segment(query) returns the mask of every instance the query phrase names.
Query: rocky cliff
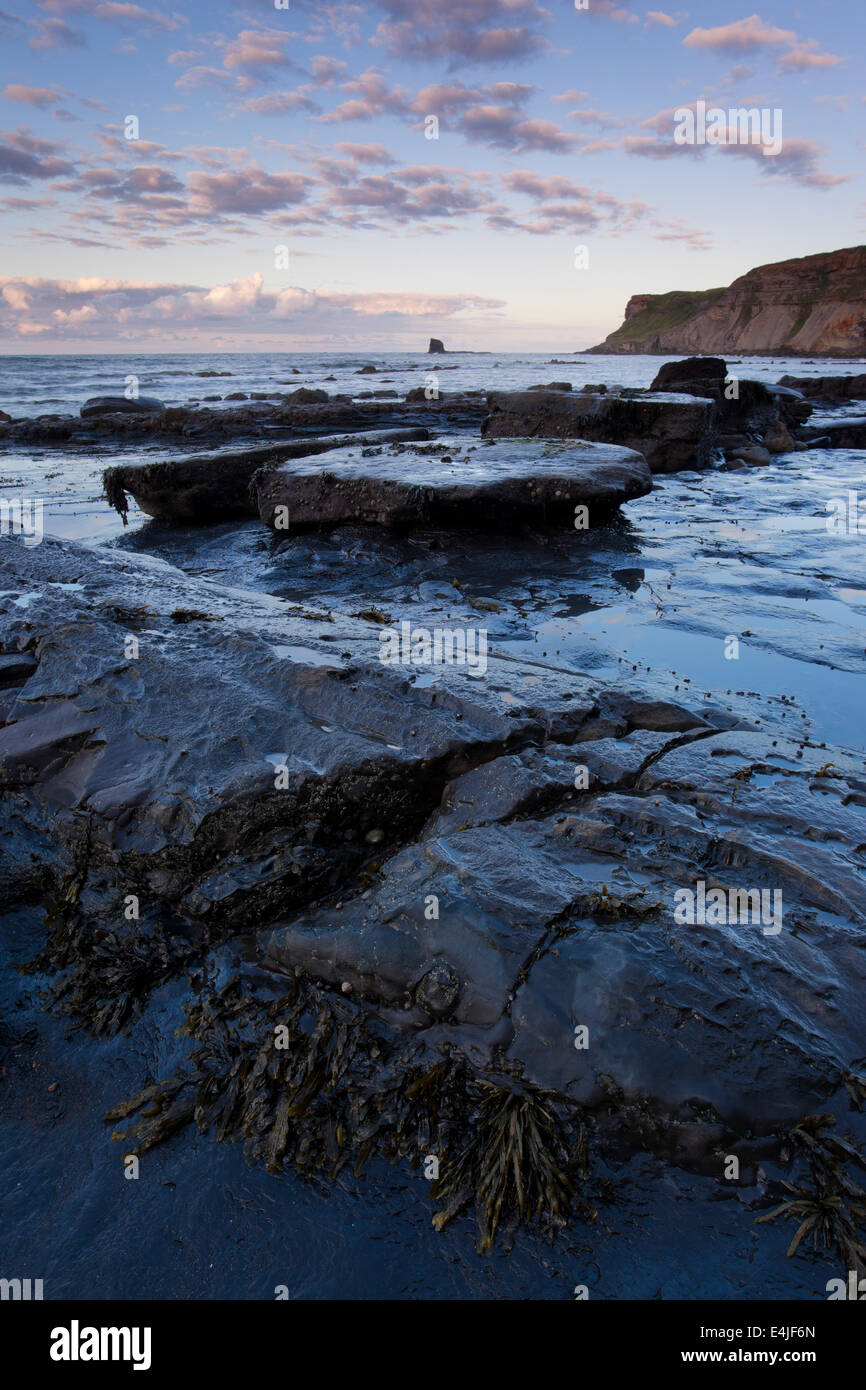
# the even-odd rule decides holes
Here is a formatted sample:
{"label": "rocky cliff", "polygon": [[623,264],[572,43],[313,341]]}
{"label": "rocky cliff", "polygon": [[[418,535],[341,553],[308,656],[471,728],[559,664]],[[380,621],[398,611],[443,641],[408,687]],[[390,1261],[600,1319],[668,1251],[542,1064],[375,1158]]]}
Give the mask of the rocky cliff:
{"label": "rocky cliff", "polygon": [[852,358],[866,354],[866,245],[757,267],[724,288],[702,291],[634,295],[626,306],[624,324],[590,352],[602,353],[687,354],[715,353],[770,354],[817,354]]}

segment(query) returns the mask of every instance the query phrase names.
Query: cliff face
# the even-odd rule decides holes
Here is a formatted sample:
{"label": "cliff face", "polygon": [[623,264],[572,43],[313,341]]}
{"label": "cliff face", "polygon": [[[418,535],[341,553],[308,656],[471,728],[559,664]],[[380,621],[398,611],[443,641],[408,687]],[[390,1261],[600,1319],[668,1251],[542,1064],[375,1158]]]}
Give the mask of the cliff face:
{"label": "cliff face", "polygon": [[701,292],[673,292],[661,295],[635,295],[627,303],[624,324],[590,352],[665,354],[803,354],[847,357],[866,355],[866,245],[757,267],[727,287]]}

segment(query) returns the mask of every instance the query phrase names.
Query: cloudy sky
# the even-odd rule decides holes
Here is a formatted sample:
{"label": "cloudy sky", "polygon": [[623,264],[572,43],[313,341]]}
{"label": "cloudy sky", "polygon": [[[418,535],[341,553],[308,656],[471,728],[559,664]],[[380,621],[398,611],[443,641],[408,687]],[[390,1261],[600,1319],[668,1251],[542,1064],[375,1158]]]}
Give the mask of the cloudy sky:
{"label": "cloudy sky", "polygon": [[[177,8],[109,0],[9,0],[1,13],[0,180],[3,256],[0,284],[0,352],[175,350],[380,350],[423,347],[432,333],[454,348],[554,351],[588,347],[618,325],[630,294],[723,285],[754,265],[862,242],[864,225],[863,10],[851,0],[764,3],[757,14],[738,4],[689,0],[687,9],[653,9],[631,0],[381,0],[330,5],[309,0],[196,0]],[[741,106],[781,110],[784,147],[774,158],[756,144],[677,145],[672,112],[701,100],[726,111]]]}

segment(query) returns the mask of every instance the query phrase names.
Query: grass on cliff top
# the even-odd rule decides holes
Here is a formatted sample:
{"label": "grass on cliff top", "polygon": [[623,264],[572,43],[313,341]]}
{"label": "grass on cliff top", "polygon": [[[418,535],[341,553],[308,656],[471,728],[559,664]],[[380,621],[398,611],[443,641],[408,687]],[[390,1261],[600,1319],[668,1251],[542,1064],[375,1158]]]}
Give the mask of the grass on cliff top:
{"label": "grass on cliff top", "polygon": [[712,306],[726,290],[726,286],[701,292],[675,291],[653,297],[651,303],[645,310],[629,319],[605,340],[606,344],[640,343],[653,336],[679,326]]}

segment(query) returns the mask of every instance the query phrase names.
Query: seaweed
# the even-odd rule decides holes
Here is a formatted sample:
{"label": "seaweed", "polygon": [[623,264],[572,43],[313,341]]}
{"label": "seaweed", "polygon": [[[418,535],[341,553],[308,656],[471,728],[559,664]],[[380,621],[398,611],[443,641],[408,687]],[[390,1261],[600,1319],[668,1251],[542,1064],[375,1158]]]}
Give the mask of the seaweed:
{"label": "seaweed", "polygon": [[783,1181],[782,1186],[792,1195],[772,1210],[756,1218],[757,1223],[771,1222],[780,1216],[799,1223],[786,1254],[792,1258],[805,1238],[811,1236],[812,1248],[836,1249],[846,1269],[862,1274],[866,1265],[866,1248],[860,1238],[861,1231],[866,1235],[866,1191],[850,1176],[844,1165],[851,1163],[866,1167],[866,1159],[852,1141],[828,1132],[836,1123],[834,1115],[823,1114],[806,1116],[786,1134],[782,1156],[789,1159],[804,1159],[809,1165],[809,1178],[800,1184]]}
{"label": "seaweed", "polygon": [[86,862],[67,876],[59,886],[48,914],[49,931],[44,947],[20,969],[26,973],[60,972],[63,977],[46,987],[46,1005],[69,1018],[73,1027],[85,1028],[96,1036],[117,1032],[143,1010],[153,989],[187,968],[201,953],[206,943],[195,945],[172,933],[158,921],[145,931],[137,920],[118,930],[108,929],[91,920],[80,908],[80,893],[87,874]]}
{"label": "seaweed", "polygon": [[422,1041],[394,1042],[352,1001],[327,993],[301,977],[278,999],[261,999],[236,975],[217,990],[204,991],[187,1009],[183,1031],[196,1040],[188,1073],[151,1086],[108,1112],[107,1121],[141,1113],[133,1127],[113,1134],[131,1152],[140,1154],[191,1122],[221,1142],[242,1142],[247,1162],[261,1162],[274,1174],[290,1163],[300,1173],[335,1178],[348,1164],[359,1177],[373,1156],[409,1161],[415,1170],[425,1158],[436,1157],[440,1168],[431,1193],[446,1204],[432,1218],[437,1231],[473,1200],[479,1229],[479,1252],[491,1250],[500,1227],[511,1235],[521,1222],[542,1225],[550,1234],[565,1224],[575,1194],[574,1179],[587,1177],[586,1133],[574,1106],[525,1084],[517,1075],[482,1076],[446,1047],[436,1052]]}
{"label": "seaweed", "polygon": [[[432,1220],[438,1232],[474,1197],[479,1234],[478,1253],[491,1250],[501,1221],[507,1220],[512,1229],[527,1217],[547,1226],[565,1226],[575,1192],[567,1172],[576,1164],[569,1157],[565,1139],[544,1099],[536,1092],[515,1088],[478,1077],[472,1085],[474,1103],[463,1141],[453,1158],[446,1159],[445,1170],[433,1186],[433,1196],[446,1202]],[[581,1128],[575,1158],[580,1169],[585,1165],[585,1136]]]}

